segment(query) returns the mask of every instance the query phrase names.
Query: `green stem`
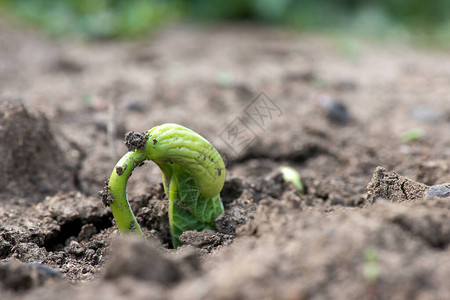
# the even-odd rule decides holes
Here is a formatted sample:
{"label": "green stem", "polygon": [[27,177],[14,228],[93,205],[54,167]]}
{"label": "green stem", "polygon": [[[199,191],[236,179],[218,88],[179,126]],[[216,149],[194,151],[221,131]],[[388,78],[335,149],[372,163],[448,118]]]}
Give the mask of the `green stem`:
{"label": "green stem", "polygon": [[[168,212],[170,229],[173,247],[175,248],[178,246],[179,242],[177,237],[176,236],[175,232],[174,211],[175,200],[177,199],[178,193],[178,179],[176,175],[171,178],[171,179],[170,183],[168,187],[168,192],[166,192],[167,195],[169,199],[169,207]],[[173,166],[176,168],[177,170],[177,166]],[[176,169],[174,173],[175,175],[176,173]]]}
{"label": "green stem", "polygon": [[131,209],[127,198],[126,187],[128,179],[131,175],[133,170],[148,158],[145,153],[137,152],[128,152],[119,160],[110,177],[109,182],[109,193],[114,197],[114,201],[110,205],[113,215],[119,229],[123,233],[134,233],[142,235],[142,232]]}

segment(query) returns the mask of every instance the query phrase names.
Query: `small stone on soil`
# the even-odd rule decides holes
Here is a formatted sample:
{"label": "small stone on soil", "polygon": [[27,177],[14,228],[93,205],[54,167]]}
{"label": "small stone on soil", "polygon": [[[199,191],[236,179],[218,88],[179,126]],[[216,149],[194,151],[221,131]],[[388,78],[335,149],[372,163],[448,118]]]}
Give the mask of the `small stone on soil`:
{"label": "small stone on soil", "polygon": [[328,95],[318,96],[316,102],[323,108],[326,115],[329,120],[339,124],[345,125],[351,122],[352,118],[347,108],[344,104],[339,101],[332,99]]}
{"label": "small stone on soil", "polygon": [[435,185],[430,187],[426,192],[425,195],[425,199],[430,199],[435,197],[438,198],[449,198],[450,200],[450,183],[446,183],[446,184]]}
{"label": "small stone on soil", "polygon": [[145,111],[145,107],[143,103],[141,101],[137,100],[130,100],[126,105],[126,109],[130,111],[136,111],[134,112],[144,113]]}
{"label": "small stone on soil", "polygon": [[417,120],[429,123],[436,123],[439,119],[439,115],[437,112],[430,108],[426,107],[417,107],[413,109],[412,108],[411,115],[412,117]]}
{"label": "small stone on soil", "polygon": [[335,122],[342,124],[346,124],[350,122],[351,118],[349,113],[346,107],[343,103],[333,101],[326,106],[326,114],[329,119]]}

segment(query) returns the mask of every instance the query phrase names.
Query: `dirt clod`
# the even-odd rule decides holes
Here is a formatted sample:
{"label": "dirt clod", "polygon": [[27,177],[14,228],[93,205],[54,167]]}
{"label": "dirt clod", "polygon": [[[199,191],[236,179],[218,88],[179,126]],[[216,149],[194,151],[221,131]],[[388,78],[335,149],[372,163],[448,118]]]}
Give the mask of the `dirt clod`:
{"label": "dirt clod", "polygon": [[202,231],[189,231],[183,232],[179,239],[185,245],[190,245],[196,248],[200,248],[206,250],[204,251],[210,252],[216,247],[223,244],[228,240],[231,239],[231,236],[225,235],[215,231],[206,229]]}
{"label": "dirt clod", "polygon": [[59,145],[46,117],[40,113],[30,112],[20,100],[0,100],[0,151],[2,158],[0,162],[0,199],[5,199],[13,197],[22,197],[29,202],[41,201],[46,195],[53,194],[61,190],[66,191],[74,189],[75,175]]}
{"label": "dirt clod", "polygon": [[149,138],[148,134],[144,133],[140,133],[132,131],[129,132],[125,134],[124,141],[126,148],[127,146],[128,151],[134,151],[137,149],[141,149],[141,150],[145,148],[145,144]]}
{"label": "dirt clod", "polygon": [[396,202],[419,200],[423,198],[424,193],[429,187],[425,185],[401,176],[395,172],[389,172],[381,167],[377,167],[369,184],[366,189],[367,194],[367,198],[371,204],[378,198],[381,198]]}
{"label": "dirt clod", "polygon": [[112,204],[115,200],[114,196],[110,193],[111,187],[109,186],[109,182],[107,179],[105,182],[105,185],[102,190],[98,192],[98,194],[101,199],[104,206],[106,207]]}
{"label": "dirt clod", "polygon": [[25,291],[44,284],[47,280],[60,277],[58,273],[49,267],[39,264],[28,264],[15,261],[5,262],[0,263],[0,283],[1,287],[5,289],[9,289],[15,291]]}
{"label": "dirt clod", "polygon": [[126,276],[130,276],[138,279],[157,282],[161,284],[168,285],[172,284],[181,279],[181,272],[175,262],[161,254],[158,249],[157,242],[136,238],[130,237],[128,238],[122,238],[114,240],[112,244],[112,252],[108,263],[105,267],[104,278],[110,280]]}
{"label": "dirt clod", "polygon": [[127,167],[117,166],[116,167],[116,173],[120,176],[121,176],[126,168]]}
{"label": "dirt clod", "polygon": [[78,236],[78,240],[80,241],[89,239],[97,233],[97,228],[92,224],[86,224],[82,226],[80,232]]}

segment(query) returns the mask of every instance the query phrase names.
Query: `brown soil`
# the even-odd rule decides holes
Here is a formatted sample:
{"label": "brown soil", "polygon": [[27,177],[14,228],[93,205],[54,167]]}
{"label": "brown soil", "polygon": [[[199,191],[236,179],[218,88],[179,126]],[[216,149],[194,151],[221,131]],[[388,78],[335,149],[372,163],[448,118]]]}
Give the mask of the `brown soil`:
{"label": "brown soil", "polygon": [[[382,45],[354,40],[310,36],[240,24],[212,28],[174,27],[139,42],[103,42],[53,41],[36,33],[0,24],[0,150],[3,155],[0,177],[0,293],[3,299],[409,299],[450,299],[450,185],[431,186],[450,182],[450,55],[393,44]],[[185,245],[176,250],[171,249],[165,196],[158,167],[149,163],[135,171],[128,184],[130,202],[147,239],[120,238],[111,214],[97,195],[121,155],[128,151],[122,140],[127,131],[142,132],[165,122],[179,123],[203,135],[219,149],[227,165],[227,177],[222,196],[226,212],[216,220],[217,231],[186,232],[179,238]],[[303,196],[276,171],[282,164],[298,169],[307,192]],[[421,127],[425,134],[417,140],[401,141],[402,132],[415,127]],[[233,134],[236,127],[245,130],[240,143],[235,142]]]}
{"label": "brown soil", "polygon": [[0,105],[0,151],[3,157],[0,164],[0,195],[5,194],[1,199],[6,201],[17,198],[27,199],[29,203],[41,200],[43,195],[56,192],[60,190],[66,191],[74,189],[75,185],[76,172],[73,165],[69,165],[66,158],[57,143],[45,115],[34,115],[28,111],[24,105],[17,100],[3,100]]}

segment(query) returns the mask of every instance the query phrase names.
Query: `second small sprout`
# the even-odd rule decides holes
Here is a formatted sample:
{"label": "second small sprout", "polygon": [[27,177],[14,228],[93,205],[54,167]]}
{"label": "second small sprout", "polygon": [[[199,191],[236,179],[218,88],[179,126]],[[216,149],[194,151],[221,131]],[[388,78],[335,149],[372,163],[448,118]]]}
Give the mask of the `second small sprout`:
{"label": "second small sprout", "polygon": [[283,179],[287,182],[289,182],[293,184],[299,190],[300,194],[305,194],[305,191],[304,186],[301,180],[300,174],[293,168],[288,166],[281,166],[278,170],[280,171],[283,176]]}

